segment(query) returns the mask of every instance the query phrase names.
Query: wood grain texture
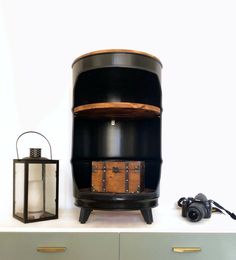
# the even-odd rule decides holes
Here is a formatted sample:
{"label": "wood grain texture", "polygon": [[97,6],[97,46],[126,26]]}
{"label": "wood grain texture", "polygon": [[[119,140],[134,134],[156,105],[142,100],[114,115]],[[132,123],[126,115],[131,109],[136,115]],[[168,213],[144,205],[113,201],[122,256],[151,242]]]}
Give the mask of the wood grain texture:
{"label": "wood grain texture", "polygon": [[102,103],[95,103],[78,106],[74,108],[74,112],[76,116],[83,117],[95,118],[99,117],[106,118],[151,118],[155,117],[160,116],[161,110],[159,107],[151,105],[139,103],[121,102],[106,102]]}
{"label": "wood grain texture", "polygon": [[[144,191],[144,170],[145,166],[144,162],[140,161],[92,161],[92,191],[95,192],[121,193],[138,193]],[[126,165],[128,168],[128,172],[126,175]],[[103,188],[105,183],[105,191]]]}

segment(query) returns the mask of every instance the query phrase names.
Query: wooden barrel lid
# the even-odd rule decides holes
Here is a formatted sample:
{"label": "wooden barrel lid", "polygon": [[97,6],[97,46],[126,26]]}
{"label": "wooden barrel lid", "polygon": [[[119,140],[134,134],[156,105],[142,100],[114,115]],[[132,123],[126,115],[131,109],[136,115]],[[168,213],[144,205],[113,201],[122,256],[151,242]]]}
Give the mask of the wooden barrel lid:
{"label": "wooden barrel lid", "polygon": [[109,119],[118,118],[153,118],[159,116],[160,116],[161,110],[159,107],[147,104],[136,103],[124,102],[106,102],[104,103],[97,103],[89,104],[78,106],[74,108],[74,112],[76,116],[90,118],[111,118]]}
{"label": "wooden barrel lid", "polygon": [[145,52],[141,51],[126,49],[107,49],[103,50],[99,50],[87,53],[80,56],[76,59],[74,61],[72,64],[72,68],[74,64],[80,60],[87,57],[101,54],[114,53],[122,53],[135,54],[145,56],[153,59],[159,63],[161,63],[160,64],[162,68],[162,64],[160,60],[155,56]]}

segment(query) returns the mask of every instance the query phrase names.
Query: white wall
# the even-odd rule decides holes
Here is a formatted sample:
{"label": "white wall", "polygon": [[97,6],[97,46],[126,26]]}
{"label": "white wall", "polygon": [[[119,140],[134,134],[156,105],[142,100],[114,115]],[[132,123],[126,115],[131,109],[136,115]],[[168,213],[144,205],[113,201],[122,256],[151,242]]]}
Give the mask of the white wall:
{"label": "white wall", "polygon": [[73,208],[72,184],[70,160],[71,155],[72,109],[72,75],[71,64],[76,57],[87,52],[100,49],[115,48],[135,49],[148,52],[159,57],[164,65],[162,81],[163,97],[163,161],[160,204],[173,204],[180,196],[194,196],[197,192],[202,192],[233,210],[236,166],[235,162],[236,146],[236,83],[235,72],[236,50],[236,30],[235,1],[200,0],[196,1],[183,0],[175,1],[164,0],[130,1],[126,0],[114,1],[105,0],[95,1],[70,0],[60,1],[0,0],[0,114],[1,118],[0,145],[0,214],[11,214],[12,206],[12,159],[16,158],[15,141],[18,135],[27,130],[36,130],[46,135],[51,142],[53,150],[53,157],[60,160],[60,208]]}

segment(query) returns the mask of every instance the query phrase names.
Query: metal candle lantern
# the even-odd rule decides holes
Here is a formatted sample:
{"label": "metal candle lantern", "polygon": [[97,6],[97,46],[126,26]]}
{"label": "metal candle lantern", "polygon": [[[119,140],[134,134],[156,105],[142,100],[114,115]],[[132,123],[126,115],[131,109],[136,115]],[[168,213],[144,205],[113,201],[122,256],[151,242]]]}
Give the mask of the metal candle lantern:
{"label": "metal candle lantern", "polygon": [[[58,218],[58,190],[59,160],[52,160],[52,151],[50,143],[44,135],[34,131],[28,131],[23,133],[17,138],[16,145],[17,159],[13,159],[13,217],[25,223],[47,220]],[[25,158],[19,159],[18,148],[18,141],[24,134],[33,133],[42,136],[48,143],[50,150],[50,159],[41,156],[41,148],[30,148],[30,156]]]}

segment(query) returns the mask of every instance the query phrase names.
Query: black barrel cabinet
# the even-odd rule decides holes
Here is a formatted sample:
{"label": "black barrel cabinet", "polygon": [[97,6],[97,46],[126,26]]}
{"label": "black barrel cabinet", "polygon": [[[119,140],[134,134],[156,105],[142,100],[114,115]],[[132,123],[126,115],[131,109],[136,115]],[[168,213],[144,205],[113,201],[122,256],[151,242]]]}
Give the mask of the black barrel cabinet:
{"label": "black barrel cabinet", "polygon": [[[81,208],[79,221],[83,224],[87,221],[92,210],[140,210],[146,223],[150,225],[153,221],[152,208],[158,205],[159,190],[162,160],[161,153],[161,115],[162,109],[161,74],[162,64],[156,57],[143,52],[128,50],[113,49],[92,52],[79,57],[73,62],[73,113],[74,117],[73,126],[72,164],[75,205]],[[131,190],[133,176],[137,176],[142,173],[142,178],[136,178],[136,187]],[[137,185],[138,180],[142,180],[142,184]],[[118,182],[125,182],[118,187]],[[139,165],[143,165],[140,171]],[[99,169],[95,167],[97,164]]]}

